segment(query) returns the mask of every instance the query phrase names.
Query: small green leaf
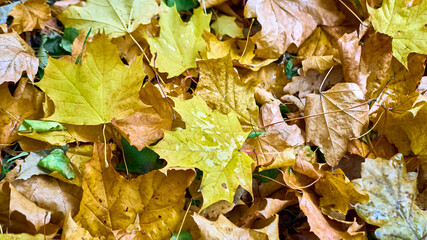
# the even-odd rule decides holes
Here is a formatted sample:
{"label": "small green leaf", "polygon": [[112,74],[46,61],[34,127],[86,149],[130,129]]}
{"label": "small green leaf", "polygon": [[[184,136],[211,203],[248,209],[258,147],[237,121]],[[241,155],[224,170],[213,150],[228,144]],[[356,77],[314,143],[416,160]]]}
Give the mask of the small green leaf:
{"label": "small green leaf", "polygon": [[79,34],[79,33],[77,29],[73,28],[65,28],[63,37],[61,42],[60,45],[62,48],[70,53],[72,52],[72,51],[71,47],[76,37],[77,38]]}
{"label": "small green leaf", "polygon": [[52,122],[37,120],[24,120],[20,127],[19,126],[18,132],[23,132],[23,131],[27,132],[31,132],[35,131],[39,133],[42,132],[55,131],[62,130],[66,130],[66,127],[61,124],[57,122]]}
{"label": "small green leaf", "polygon": [[74,170],[69,162],[69,160],[65,155],[63,150],[59,149],[55,149],[47,156],[39,161],[38,166],[47,169],[51,171],[56,171],[68,179],[74,178],[75,176]]}
{"label": "small green leaf", "polygon": [[[145,174],[153,170],[160,169],[162,166],[162,162],[157,154],[149,148],[145,148],[140,151],[134,146],[130,145],[130,144],[123,136],[121,140],[123,148],[128,171],[134,173]],[[117,170],[121,170],[123,171],[127,169],[124,163],[115,168]]]}
{"label": "small green leaf", "polygon": [[194,8],[198,7],[199,3],[197,0],[165,0],[165,4],[169,7],[173,7],[175,3],[178,11],[188,11]]}
{"label": "small green leaf", "polygon": [[267,133],[265,132],[252,132],[248,135],[247,139],[255,138],[261,135]]}
{"label": "small green leaf", "polygon": [[[271,169],[267,170],[259,172],[259,175],[261,175],[259,178],[260,182],[269,182],[272,180],[270,179],[275,179],[277,176],[279,170],[277,169]],[[265,178],[261,176],[265,176],[269,178]]]}
{"label": "small green leaf", "polygon": [[192,240],[192,236],[191,235],[188,231],[184,230],[182,230],[179,235],[179,236],[178,238],[178,233],[173,233],[171,238],[169,239],[172,240]]}

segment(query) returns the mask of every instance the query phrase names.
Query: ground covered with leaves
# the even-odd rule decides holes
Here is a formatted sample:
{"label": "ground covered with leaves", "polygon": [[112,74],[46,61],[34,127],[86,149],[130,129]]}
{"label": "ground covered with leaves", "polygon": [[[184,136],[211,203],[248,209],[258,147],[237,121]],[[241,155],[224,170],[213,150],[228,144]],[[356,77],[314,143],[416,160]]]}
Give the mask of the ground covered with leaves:
{"label": "ground covered with leaves", "polygon": [[427,75],[425,71],[427,48],[427,0],[242,0],[86,0],[30,0],[24,1],[0,0],[0,145],[1,149],[0,198],[0,239],[375,239],[427,239]]}

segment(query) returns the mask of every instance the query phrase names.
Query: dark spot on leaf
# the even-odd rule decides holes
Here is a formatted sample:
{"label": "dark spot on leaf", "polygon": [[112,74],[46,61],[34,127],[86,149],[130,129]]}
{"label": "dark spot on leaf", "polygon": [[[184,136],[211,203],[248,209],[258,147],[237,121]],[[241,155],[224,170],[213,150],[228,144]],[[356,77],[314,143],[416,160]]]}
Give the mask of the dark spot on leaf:
{"label": "dark spot on leaf", "polygon": [[102,203],[102,199],[99,199],[99,202]]}
{"label": "dark spot on leaf", "polygon": [[225,189],[227,189],[227,185],[224,183],[222,183],[221,186]]}

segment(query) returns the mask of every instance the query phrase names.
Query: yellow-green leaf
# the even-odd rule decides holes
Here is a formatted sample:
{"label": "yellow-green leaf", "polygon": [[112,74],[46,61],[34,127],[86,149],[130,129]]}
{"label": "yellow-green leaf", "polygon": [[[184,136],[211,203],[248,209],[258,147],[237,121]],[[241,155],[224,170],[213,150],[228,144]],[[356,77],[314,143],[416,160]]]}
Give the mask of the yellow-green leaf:
{"label": "yellow-green leaf", "polygon": [[364,219],[367,223],[380,227],[375,232],[376,237],[380,239],[422,239],[427,233],[427,212],[420,209],[415,203],[417,188],[415,173],[407,173],[401,153],[388,160],[380,158],[372,159],[366,159],[362,166],[361,178],[354,180],[353,183],[355,187],[368,193],[370,198],[369,202],[356,205],[357,214]]}
{"label": "yellow-green leaf", "polygon": [[200,189],[203,196],[203,205],[202,210],[212,204],[220,200],[233,201],[234,194],[239,185],[250,192],[252,188],[251,183],[251,165],[253,161],[249,156],[239,150],[249,133],[243,131],[241,126],[235,114],[231,113],[225,115],[217,111],[211,111],[203,99],[197,96],[192,99],[185,101],[174,99],[176,105],[175,109],[181,115],[183,120],[186,124],[186,130],[180,129],[173,131],[166,131],[165,136],[160,143],[151,148],[168,162],[167,167],[195,167],[203,171],[203,177]]}
{"label": "yellow-green leaf", "polygon": [[206,52],[206,44],[201,36],[204,30],[210,31],[209,25],[211,18],[211,14],[204,15],[202,7],[200,7],[194,10],[194,14],[188,23],[184,23],[176,9],[176,6],[170,8],[162,3],[161,7],[165,12],[159,14],[160,18],[159,23],[161,28],[159,38],[147,38],[153,57],[151,61],[151,65],[154,66],[154,56],[157,52],[157,57],[155,63],[160,72],[167,72],[169,78],[179,75],[187,69],[197,67],[195,59],[199,57],[201,53]]}
{"label": "yellow-green leaf", "polygon": [[255,83],[243,83],[233,65],[230,55],[224,57],[219,59],[211,59],[200,61],[198,63],[200,70],[200,80],[197,88],[197,92],[208,104],[211,108],[216,109],[225,114],[232,112],[236,114],[240,122],[246,130],[252,130],[252,126],[256,125],[258,121],[258,108],[256,105],[254,96],[255,88]]}
{"label": "yellow-green leaf", "polygon": [[75,6],[70,7],[57,17],[67,27],[72,27],[80,30],[84,29],[87,33],[91,27],[92,28],[91,35],[104,32],[110,38],[116,38],[132,32],[141,24],[149,24],[153,16],[159,13],[160,9],[155,0],[110,0],[106,1],[102,0],[88,0],[86,6],[83,7]]}
{"label": "yellow-green leaf", "polygon": [[371,16],[371,21],[374,28],[379,32],[387,34],[393,38],[392,42],[393,54],[406,68],[408,68],[407,59],[408,55],[412,52],[423,54],[427,54],[427,30],[425,26],[427,22],[427,1],[425,0],[418,5],[410,7],[406,6],[405,1],[399,0],[384,0],[381,7],[377,9],[372,8],[367,4],[368,11]]}
{"label": "yellow-green leaf", "polygon": [[139,98],[139,92],[145,75],[141,67],[142,59],[140,56],[131,66],[124,65],[121,61],[116,46],[109,42],[107,38],[103,36],[92,43],[87,43],[87,55],[82,64],[75,64],[66,60],[49,58],[49,62],[45,70],[45,74],[42,80],[37,84],[53,101],[55,105],[55,110],[54,114],[47,118],[49,120],[78,125],[95,125],[110,122],[112,118],[120,119],[131,115],[145,106]]}
{"label": "yellow-green leaf", "polygon": [[243,38],[243,32],[242,27],[240,27],[236,24],[235,19],[236,21],[236,17],[229,16],[225,15],[222,15],[217,18],[217,20],[212,24],[212,28],[215,29],[216,33],[220,35],[221,37],[225,35],[227,35],[233,38]]}

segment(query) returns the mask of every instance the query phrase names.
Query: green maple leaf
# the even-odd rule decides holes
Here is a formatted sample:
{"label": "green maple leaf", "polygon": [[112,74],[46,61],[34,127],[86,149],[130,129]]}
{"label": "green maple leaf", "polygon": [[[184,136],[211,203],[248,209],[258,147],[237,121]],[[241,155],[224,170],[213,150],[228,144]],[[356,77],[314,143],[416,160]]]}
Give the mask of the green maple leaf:
{"label": "green maple leaf", "polygon": [[76,6],[72,6],[57,17],[67,27],[72,27],[79,30],[84,29],[87,31],[92,27],[91,35],[104,32],[111,38],[119,37],[132,32],[141,24],[149,24],[153,16],[159,13],[160,8],[159,7],[155,0],[88,0],[86,6],[82,7]]}
{"label": "green maple leaf", "polygon": [[195,60],[196,58],[200,57],[201,53],[206,52],[206,44],[202,37],[203,30],[210,31],[209,25],[211,18],[211,14],[204,14],[202,8],[200,7],[194,10],[194,14],[188,23],[184,23],[181,18],[175,7],[170,8],[163,4],[160,7],[166,11],[159,14],[160,18],[159,23],[161,28],[159,38],[147,38],[153,57],[151,61],[151,65],[154,66],[154,54],[157,53],[156,66],[160,72],[167,72],[169,78],[180,75],[183,72],[189,68],[193,68],[197,67]]}
{"label": "green maple leaf", "polygon": [[145,74],[141,69],[142,57],[139,57],[132,65],[128,66],[122,63],[116,46],[111,43],[104,35],[91,43],[87,43],[87,55],[82,64],[75,64],[64,59],[56,59],[50,58],[43,78],[37,85],[52,99],[55,105],[55,113],[46,119],[49,120],[78,125],[96,125],[110,122],[112,118],[120,119],[131,115],[145,106],[139,98],[139,93]]}
{"label": "green maple leaf", "polygon": [[185,101],[174,99],[176,111],[181,115],[186,124],[186,130],[180,129],[173,131],[166,131],[163,139],[157,145],[151,148],[168,162],[167,167],[195,167],[203,171],[204,174],[201,185],[201,190],[204,201],[202,210],[215,202],[222,200],[232,202],[235,192],[239,185],[251,193],[251,165],[253,161],[249,156],[239,150],[249,133],[243,131],[238,119],[234,113],[230,113],[225,115],[217,111],[211,111],[204,100],[197,96],[192,99]]}
{"label": "green maple leaf", "polygon": [[368,11],[371,16],[371,21],[375,30],[388,35],[393,38],[392,42],[393,54],[407,69],[407,57],[412,52],[423,54],[427,54],[427,30],[425,26],[427,22],[427,1],[425,0],[416,6],[408,7],[404,3],[408,1],[398,0],[383,0],[381,8],[376,9],[372,8],[367,5]]}

